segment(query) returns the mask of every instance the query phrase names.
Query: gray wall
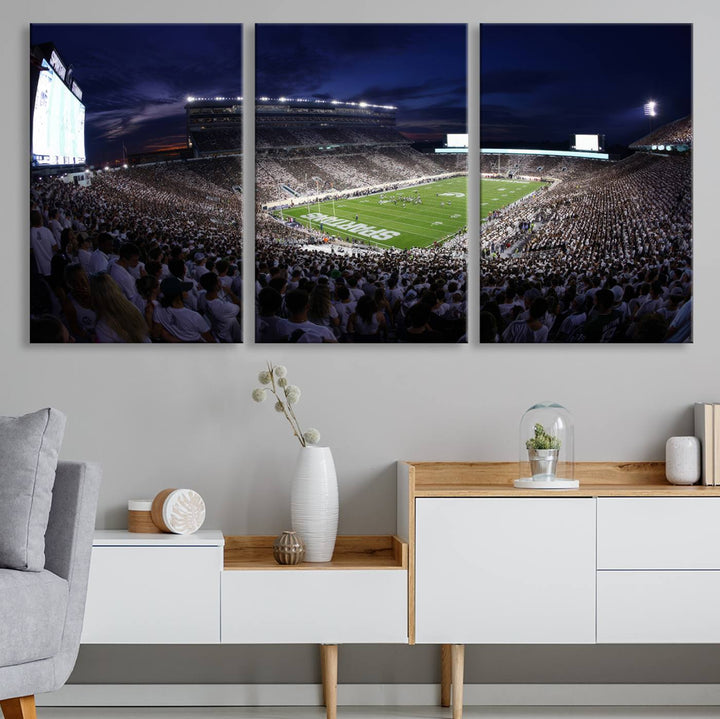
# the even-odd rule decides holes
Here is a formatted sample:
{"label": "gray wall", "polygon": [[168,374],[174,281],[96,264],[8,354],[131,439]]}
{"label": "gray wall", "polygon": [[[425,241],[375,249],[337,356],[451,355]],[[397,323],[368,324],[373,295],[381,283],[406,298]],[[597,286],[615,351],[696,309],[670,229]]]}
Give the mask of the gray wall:
{"label": "gray wall", "polygon": [[[5,160],[2,184],[4,231],[0,306],[5,308],[0,334],[0,363],[4,379],[2,414],[19,414],[51,404],[70,416],[62,457],[101,461],[105,474],[97,526],[101,528],[123,528],[127,498],[150,496],[167,485],[198,488],[209,506],[206,526],[230,533],[279,533],[289,522],[289,482],[297,449],[283,422],[268,406],[255,406],[248,396],[267,358],[288,365],[292,380],[304,390],[300,419],[319,428],[334,454],[340,482],[341,533],[387,533],[395,531],[395,459],[474,460],[514,460],[517,456],[517,426],[522,412],[535,401],[551,398],[566,404],[576,416],[576,455],[579,460],[662,460],[666,437],[692,432],[691,402],[718,399],[718,324],[720,249],[717,234],[717,169],[720,165],[716,128],[718,113],[716,32],[720,9],[707,2],[642,0],[576,4],[557,0],[480,3],[463,0],[429,3],[370,0],[355,5],[317,0],[239,3],[234,0],[96,2],[92,0],[35,0],[4,5],[2,29],[5,111],[0,115]],[[482,347],[477,346],[477,284],[472,285],[469,346],[431,347],[175,347],[32,347],[27,344],[27,156],[28,139],[27,56],[28,22],[245,22],[245,98],[252,97],[252,22],[403,22],[469,22],[471,143],[478,143],[479,22],[694,22],[695,52],[695,227],[695,344],[690,346]],[[712,647],[479,647],[468,650],[468,682],[715,681],[720,651]],[[83,647],[74,682],[317,682],[315,648],[247,647]],[[349,647],[341,653],[341,682],[436,682],[438,653],[427,647]],[[470,197],[478,197],[477,157],[470,155]],[[470,233],[478,236],[478,207],[470,204]],[[246,157],[252,158],[252,124],[247,116]],[[252,326],[252,296],[246,293],[245,325]],[[252,238],[251,198],[247,197],[246,237]],[[245,187],[252,187],[252,163],[246,162]],[[251,241],[246,249],[248,280],[253,254]],[[471,267],[477,267],[478,250],[471,247]],[[638,88],[638,104],[646,98]]]}

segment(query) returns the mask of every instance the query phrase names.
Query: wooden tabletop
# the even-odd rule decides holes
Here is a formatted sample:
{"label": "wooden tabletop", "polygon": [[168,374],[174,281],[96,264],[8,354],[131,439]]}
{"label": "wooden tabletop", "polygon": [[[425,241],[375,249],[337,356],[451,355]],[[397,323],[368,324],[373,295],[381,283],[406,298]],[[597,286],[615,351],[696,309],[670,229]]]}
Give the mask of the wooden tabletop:
{"label": "wooden tabletop", "polygon": [[720,496],[720,486],[709,486],[699,485],[683,486],[670,484],[665,478],[665,462],[575,462],[575,479],[579,480],[579,489],[563,490],[516,489],[512,482],[520,476],[520,466],[518,462],[404,462],[408,467],[411,497],[537,497],[558,496],[581,497],[620,496],[638,497],[669,496],[682,497]]}
{"label": "wooden tabletop", "polygon": [[328,562],[304,562],[298,565],[290,566],[279,565],[274,560],[272,548],[275,536],[230,536],[225,538],[224,570],[263,570],[296,571],[319,570],[406,569],[408,565],[408,545],[397,537],[386,535],[366,535],[364,536],[338,536],[332,560]]}

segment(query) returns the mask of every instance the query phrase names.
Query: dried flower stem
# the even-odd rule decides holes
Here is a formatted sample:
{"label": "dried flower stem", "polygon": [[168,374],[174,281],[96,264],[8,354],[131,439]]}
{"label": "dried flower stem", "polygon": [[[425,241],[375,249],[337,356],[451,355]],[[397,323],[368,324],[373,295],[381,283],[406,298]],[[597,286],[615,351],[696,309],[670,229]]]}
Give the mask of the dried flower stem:
{"label": "dried flower stem", "polygon": [[271,382],[271,386],[270,390],[281,407],[284,414],[290,424],[294,434],[298,439],[302,447],[307,446],[298,420],[290,404],[285,396],[281,397],[277,389],[275,378],[274,367],[271,362],[268,362],[268,370],[270,374]]}

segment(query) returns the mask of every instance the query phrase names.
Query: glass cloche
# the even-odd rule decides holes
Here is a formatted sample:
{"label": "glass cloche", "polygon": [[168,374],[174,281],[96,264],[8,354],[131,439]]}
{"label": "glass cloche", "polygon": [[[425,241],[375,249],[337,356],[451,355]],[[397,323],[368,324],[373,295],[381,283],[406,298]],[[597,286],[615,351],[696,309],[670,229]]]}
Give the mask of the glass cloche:
{"label": "glass cloche", "polygon": [[577,488],[579,484],[575,477],[574,438],[574,425],[572,416],[566,408],[556,402],[540,402],[529,408],[522,417],[519,430],[519,478],[514,483],[515,487],[537,489],[568,489]]}

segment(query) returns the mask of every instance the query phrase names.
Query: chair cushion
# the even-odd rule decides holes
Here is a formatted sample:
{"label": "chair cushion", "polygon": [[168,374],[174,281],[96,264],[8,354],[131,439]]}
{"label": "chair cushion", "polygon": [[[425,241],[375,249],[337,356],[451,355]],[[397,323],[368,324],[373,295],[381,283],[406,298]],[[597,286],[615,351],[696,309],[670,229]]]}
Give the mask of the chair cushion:
{"label": "chair cushion", "polygon": [[68,601],[68,582],[47,570],[36,572],[25,572],[16,570],[0,569],[0,667],[25,663],[54,656],[59,650],[64,627]]}
{"label": "chair cushion", "polygon": [[40,572],[44,567],[45,532],[47,528],[59,451],[65,429],[65,416],[56,409],[45,409],[19,417],[0,417],[0,567],[5,568]]}

